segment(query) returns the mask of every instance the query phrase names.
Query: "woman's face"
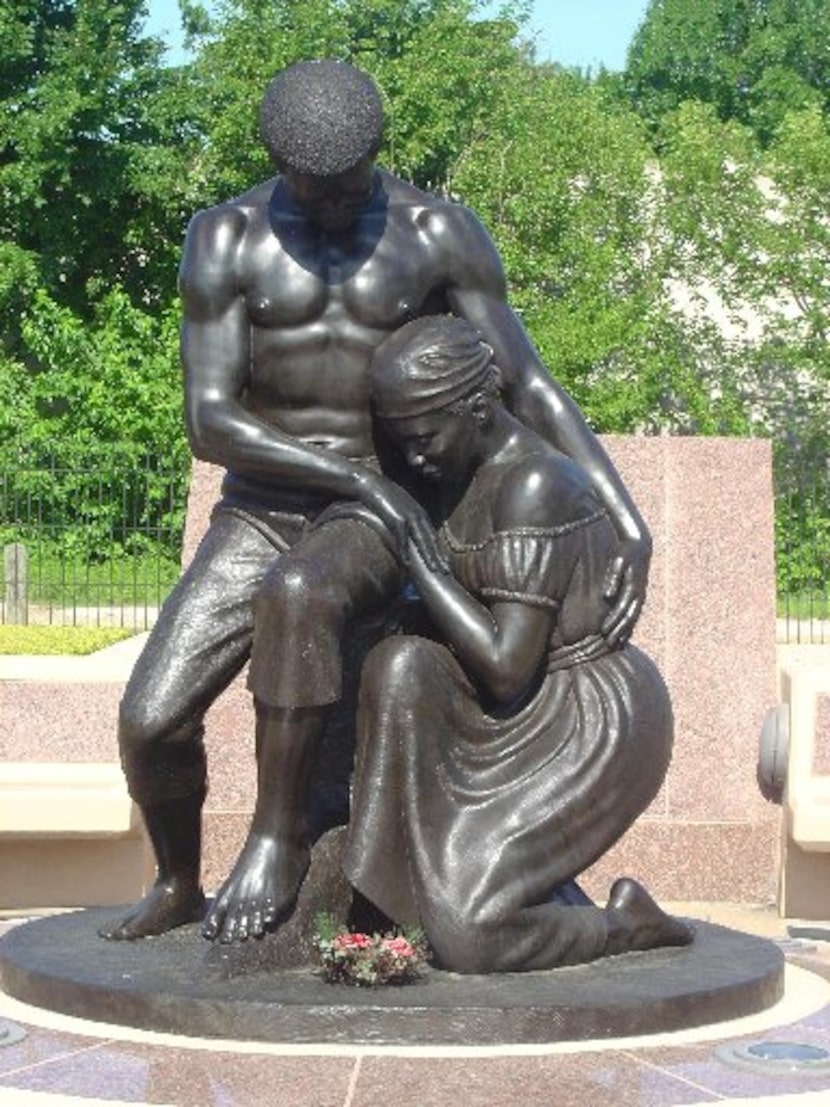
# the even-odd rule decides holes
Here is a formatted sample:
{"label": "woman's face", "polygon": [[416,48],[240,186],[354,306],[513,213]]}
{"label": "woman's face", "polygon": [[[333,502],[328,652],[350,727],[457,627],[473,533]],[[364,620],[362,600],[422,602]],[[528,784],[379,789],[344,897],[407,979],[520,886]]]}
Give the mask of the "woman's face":
{"label": "woman's face", "polygon": [[475,448],[479,424],[470,406],[466,405],[459,411],[442,410],[408,418],[391,420],[388,425],[394,441],[403,454],[409,466],[418,474],[429,481],[454,483],[466,477],[476,462]]}

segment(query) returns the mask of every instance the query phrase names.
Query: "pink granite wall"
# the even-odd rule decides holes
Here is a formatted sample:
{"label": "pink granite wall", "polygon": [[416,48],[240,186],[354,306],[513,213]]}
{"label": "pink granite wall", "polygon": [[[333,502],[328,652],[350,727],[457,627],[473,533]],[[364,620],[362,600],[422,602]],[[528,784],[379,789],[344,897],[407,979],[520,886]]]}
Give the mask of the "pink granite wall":
{"label": "pink granite wall", "polygon": [[[611,437],[603,440],[651,527],[655,545],[648,604],[634,640],[657,661],[669,685],[676,718],[675,758],[660,795],[644,817],[584,879],[589,892],[602,898],[611,879],[622,872],[641,877],[662,899],[766,902],[775,900],[779,811],[762,801],[755,782],[758,735],[766,711],[776,703],[773,529],[770,448],[767,442],[729,439]],[[241,678],[210,711],[207,733],[212,785],[206,808],[206,885],[213,888],[227,871],[242,842],[255,789],[252,710]],[[197,464],[191,490],[184,558],[190,557],[217,495],[219,472]]]}
{"label": "pink granite wall", "polygon": [[0,679],[0,761],[41,762],[102,762],[118,760],[116,737],[116,717],[123,684],[113,681],[74,683],[57,683],[44,678],[40,681]]}
{"label": "pink granite wall", "polygon": [[605,442],[654,533],[655,550],[648,604],[634,640],[658,661],[670,689],[676,720],[675,756],[662,793],[647,814],[589,876],[586,884],[599,895],[609,879],[622,870],[642,877],[662,899],[775,900],[780,812],[761,799],[755,780],[759,728],[767,710],[777,702],[775,675],[775,598],[771,458],[769,442],[728,439],[609,439]]}

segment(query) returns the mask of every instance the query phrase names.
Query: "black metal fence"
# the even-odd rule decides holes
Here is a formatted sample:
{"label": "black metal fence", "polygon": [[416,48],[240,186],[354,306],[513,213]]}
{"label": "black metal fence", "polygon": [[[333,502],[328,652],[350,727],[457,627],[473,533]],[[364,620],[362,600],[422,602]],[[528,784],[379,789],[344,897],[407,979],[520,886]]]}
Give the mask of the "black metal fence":
{"label": "black metal fence", "polygon": [[[157,610],[178,576],[189,470],[187,458],[144,457],[140,464],[114,454],[101,467],[62,467],[50,458],[21,458],[0,471],[0,546],[4,551],[0,575],[0,621],[54,624],[146,628],[154,621]],[[830,643],[830,469],[826,456],[806,462],[803,457],[778,451],[775,468],[779,641]]]}
{"label": "black metal fence", "polygon": [[179,459],[148,457],[139,460],[115,452],[100,466],[74,467],[58,464],[53,457],[21,457],[0,470],[0,544],[3,554],[0,579],[0,622],[11,623],[78,625],[144,629],[153,623],[158,608],[178,577],[189,464]]}
{"label": "black metal fence", "polygon": [[776,552],[778,591],[779,640],[790,643],[830,644],[830,461],[823,450],[811,454],[778,448],[774,467],[776,514]]}

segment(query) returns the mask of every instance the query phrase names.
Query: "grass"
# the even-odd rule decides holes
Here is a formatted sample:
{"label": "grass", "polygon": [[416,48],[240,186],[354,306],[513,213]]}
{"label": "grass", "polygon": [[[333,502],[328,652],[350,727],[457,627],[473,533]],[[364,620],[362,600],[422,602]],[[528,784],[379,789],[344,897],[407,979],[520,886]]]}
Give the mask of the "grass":
{"label": "grass", "polygon": [[820,592],[816,591],[796,594],[779,595],[777,601],[777,611],[779,618],[786,618],[802,620],[816,619],[821,620],[830,620],[830,592]]}
{"label": "grass", "polygon": [[46,552],[30,557],[28,571],[29,587],[29,603],[62,607],[85,606],[157,605],[165,598],[180,574],[180,561],[160,553],[131,557],[127,556],[98,563],[86,563],[65,559]]}
{"label": "grass", "polygon": [[[167,594],[180,575],[180,556],[175,546],[160,543],[133,551],[104,544],[98,547],[62,548],[56,543],[35,536],[24,537],[8,535],[0,528],[0,547],[12,546],[13,540],[24,548],[24,559],[19,570],[25,578],[28,599],[31,604],[62,607],[87,606],[157,605]],[[0,561],[0,576],[14,572],[5,555]],[[10,582],[0,581],[0,587],[8,587]]]}
{"label": "grass", "polygon": [[88,655],[131,636],[135,633],[131,629],[63,626],[23,626],[5,625],[0,627],[0,655]]}

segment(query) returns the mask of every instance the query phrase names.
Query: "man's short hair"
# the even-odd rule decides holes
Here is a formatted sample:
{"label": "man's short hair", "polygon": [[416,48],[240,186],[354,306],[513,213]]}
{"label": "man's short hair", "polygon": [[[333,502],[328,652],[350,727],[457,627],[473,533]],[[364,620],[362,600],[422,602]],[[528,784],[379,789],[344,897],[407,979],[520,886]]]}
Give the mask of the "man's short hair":
{"label": "man's short hair", "polygon": [[301,61],[284,69],[269,83],[260,111],[261,136],[277,167],[317,176],[333,176],[350,170],[366,157],[375,157],[380,147],[383,129],[383,106],[378,90],[371,78],[360,70],[344,62],[325,60]]}

